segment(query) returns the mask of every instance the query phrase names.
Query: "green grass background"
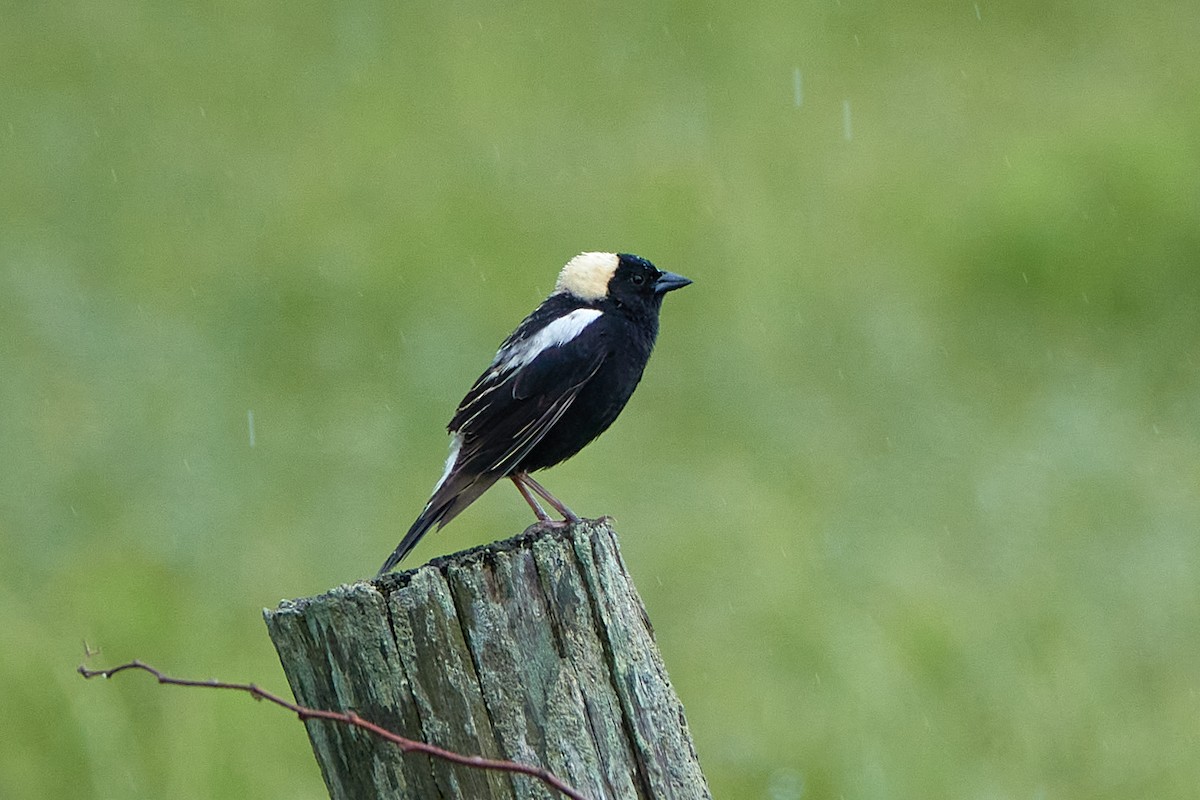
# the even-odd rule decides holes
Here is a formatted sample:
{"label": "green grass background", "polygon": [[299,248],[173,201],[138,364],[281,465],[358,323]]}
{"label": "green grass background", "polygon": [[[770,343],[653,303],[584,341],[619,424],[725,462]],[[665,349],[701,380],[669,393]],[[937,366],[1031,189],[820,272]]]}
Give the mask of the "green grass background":
{"label": "green grass background", "polygon": [[[138,656],[178,675],[248,680],[286,691],[259,609],[371,574],[418,511],[443,465],[446,420],[501,338],[547,293],[562,262],[582,249],[626,249],[696,281],[667,300],[659,346],[641,388],[612,432],[544,480],[584,515],[614,514],[715,794],[723,798],[1189,798],[1200,784],[1200,76],[1200,6],[1182,2],[615,4],[76,2],[3,2],[0,50],[0,798],[321,798],[325,792],[300,724],[246,698],[156,687],[138,675],[87,684],[72,672],[90,646],[95,667]],[[418,549],[413,562],[521,531],[530,515],[513,490],[500,488]]]}

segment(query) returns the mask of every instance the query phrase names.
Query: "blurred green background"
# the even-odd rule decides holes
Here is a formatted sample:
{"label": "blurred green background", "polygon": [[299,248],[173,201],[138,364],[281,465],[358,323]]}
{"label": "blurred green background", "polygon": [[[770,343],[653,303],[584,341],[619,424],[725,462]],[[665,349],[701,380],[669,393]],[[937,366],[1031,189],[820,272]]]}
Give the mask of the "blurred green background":
{"label": "blurred green background", "polygon": [[[659,346],[638,394],[612,432],[544,480],[581,514],[613,514],[718,798],[1184,798],[1200,784],[1200,176],[1200,6],[1186,2],[672,4],[563,7],[560,3],[4,3],[0,40],[0,701],[0,798],[323,798],[325,792],[300,724],[240,697],[155,687],[145,676],[87,684],[72,672],[90,646],[95,667],[139,657],[179,675],[246,680],[287,691],[259,609],[373,573],[420,508],[443,465],[446,420],[505,334],[549,291],[559,266],[581,249],[631,250],[696,281],[667,300]],[[411,563],[521,531],[531,517],[515,492],[501,488],[419,547]]]}

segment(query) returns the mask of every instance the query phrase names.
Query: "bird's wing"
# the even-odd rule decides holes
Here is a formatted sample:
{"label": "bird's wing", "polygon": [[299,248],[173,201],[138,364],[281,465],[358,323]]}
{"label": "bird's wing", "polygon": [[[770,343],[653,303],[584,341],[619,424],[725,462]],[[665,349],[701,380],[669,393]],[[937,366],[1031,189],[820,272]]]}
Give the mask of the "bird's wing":
{"label": "bird's wing", "polygon": [[603,349],[597,349],[589,356],[571,343],[547,348],[530,361],[515,369],[507,370],[491,369],[480,378],[468,393],[449,426],[450,431],[462,436],[462,444],[454,468],[455,472],[505,474],[546,435],[572,404],[580,391],[597,373],[606,358]]}

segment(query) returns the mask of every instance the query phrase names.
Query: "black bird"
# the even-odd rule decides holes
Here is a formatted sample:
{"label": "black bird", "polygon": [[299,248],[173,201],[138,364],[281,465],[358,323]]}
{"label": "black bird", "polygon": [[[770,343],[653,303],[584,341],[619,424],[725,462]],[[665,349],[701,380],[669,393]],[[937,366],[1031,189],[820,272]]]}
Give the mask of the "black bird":
{"label": "black bird", "polygon": [[657,337],[660,308],[664,294],[692,283],[688,278],[659,270],[645,258],[627,254],[588,252],[574,257],[562,269],[553,292],[501,345],[492,362],[467,393],[447,427],[452,439],[445,469],[426,506],[378,573],[391,571],[433,526],[443,527],[498,480],[509,477],[542,523],[552,521],[536,499],[542,498],[569,523],[580,519],[528,474],[569,459],[609,427],[625,405],[640,380]]}

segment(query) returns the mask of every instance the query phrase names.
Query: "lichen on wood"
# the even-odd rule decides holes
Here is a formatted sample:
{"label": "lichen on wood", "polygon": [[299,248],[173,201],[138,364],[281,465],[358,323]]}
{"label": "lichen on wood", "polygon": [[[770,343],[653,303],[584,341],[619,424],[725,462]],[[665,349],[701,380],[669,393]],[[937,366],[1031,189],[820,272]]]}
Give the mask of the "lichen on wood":
{"label": "lichen on wood", "polygon": [[[681,706],[669,681],[644,608],[622,560],[615,532],[607,520],[585,521],[566,529],[539,529],[499,543],[440,558],[415,570],[339,587],[320,597],[286,602],[264,615],[297,701],[314,707],[353,711],[404,736],[459,752],[543,766],[590,798],[709,798]],[[479,770],[415,754],[407,755],[360,732],[310,720],[309,735],[332,798],[550,798],[551,790],[533,778]]]}

